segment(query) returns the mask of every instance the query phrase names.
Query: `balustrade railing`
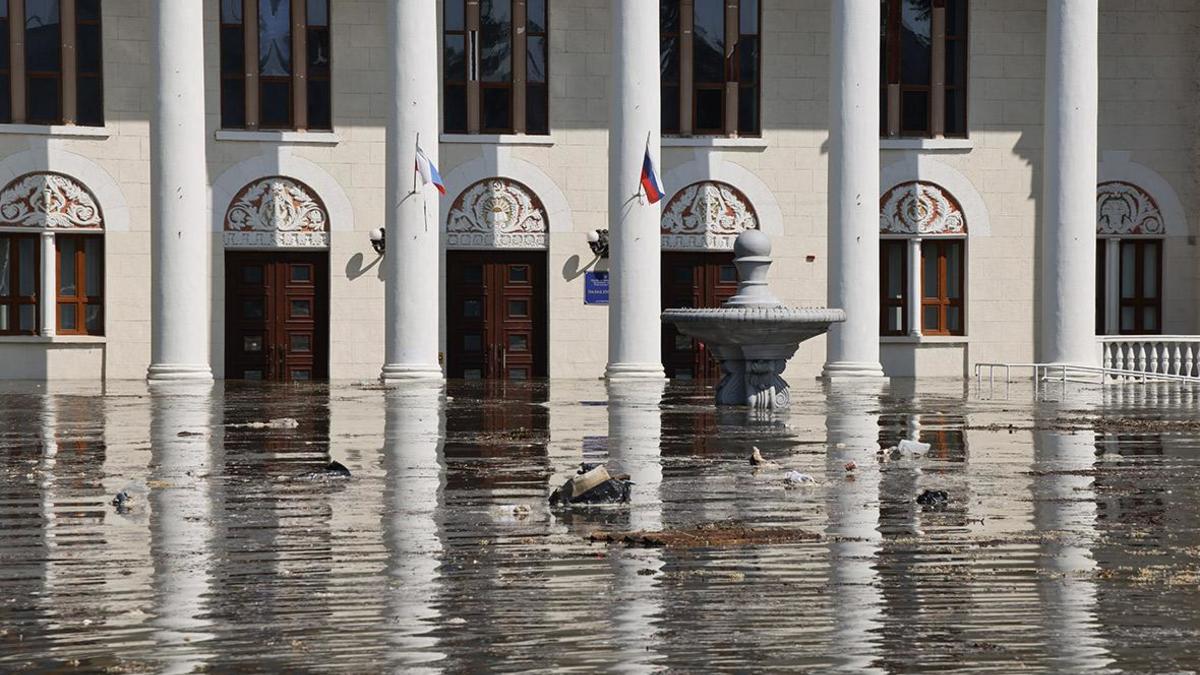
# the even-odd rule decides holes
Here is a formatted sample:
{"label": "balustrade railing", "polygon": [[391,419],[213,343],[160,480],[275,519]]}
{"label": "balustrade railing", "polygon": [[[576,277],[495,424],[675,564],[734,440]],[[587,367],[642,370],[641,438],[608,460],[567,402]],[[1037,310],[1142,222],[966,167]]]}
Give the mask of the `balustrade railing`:
{"label": "balustrade railing", "polygon": [[1102,349],[1102,367],[1107,369],[1200,378],[1200,336],[1106,336],[1098,338]]}

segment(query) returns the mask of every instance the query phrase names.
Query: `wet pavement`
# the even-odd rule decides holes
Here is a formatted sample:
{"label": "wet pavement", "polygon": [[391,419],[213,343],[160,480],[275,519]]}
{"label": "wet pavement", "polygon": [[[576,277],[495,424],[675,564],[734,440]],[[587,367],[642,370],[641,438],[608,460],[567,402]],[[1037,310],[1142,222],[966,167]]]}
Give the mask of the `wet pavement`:
{"label": "wet pavement", "polygon": [[[1027,386],[981,392],[961,381],[897,382],[879,389],[829,388],[798,382],[791,414],[768,417],[715,410],[701,385],[648,386],[559,381],[503,387],[451,383],[447,388],[409,387],[388,391],[370,385],[173,387],[3,384],[0,395],[0,669],[78,672],[681,671],[738,670],[1157,672],[1200,669],[1200,394],[1172,385],[1033,393]],[[813,535],[790,543],[646,548],[588,541],[593,532],[676,531],[715,523],[756,529],[789,528]],[[633,502],[626,507],[551,511],[546,497],[584,462],[604,462],[633,476]],[[932,444],[927,456],[881,462],[876,451],[908,438]],[[351,469],[349,480],[312,475],[333,459]],[[753,445],[782,468],[752,469],[747,461]],[[819,483],[788,488],[788,470],[811,474]],[[925,490],[946,492],[947,504],[917,504]],[[111,502],[121,490],[131,497],[121,508]]]}

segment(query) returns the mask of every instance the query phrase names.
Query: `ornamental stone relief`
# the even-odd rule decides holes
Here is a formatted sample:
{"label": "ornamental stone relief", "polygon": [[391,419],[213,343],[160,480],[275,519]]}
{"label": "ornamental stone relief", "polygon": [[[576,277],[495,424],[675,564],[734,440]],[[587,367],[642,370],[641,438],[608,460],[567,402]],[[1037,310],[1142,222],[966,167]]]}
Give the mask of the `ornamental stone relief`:
{"label": "ornamental stone relief", "polygon": [[732,250],[737,235],[746,230],[759,229],[757,214],[744,194],[729,184],[712,181],[703,181],[688,186],[676,193],[664,208],[661,223],[662,249],[667,250]]}
{"label": "ornamental stone relief", "polygon": [[522,184],[506,178],[490,178],[476,183],[464,190],[455,201],[447,216],[447,247],[453,249],[547,249],[548,216],[538,197]]}
{"label": "ornamental stone relief", "polygon": [[259,180],[244,187],[234,199],[229,207],[224,220],[224,240],[226,248],[324,248],[329,246],[328,214],[318,196],[306,185],[288,178],[275,176]]}
{"label": "ornamental stone relief", "polygon": [[916,181],[896,185],[881,198],[880,231],[885,234],[922,235],[961,235],[967,232],[966,221],[960,205],[952,195],[936,184]]}
{"label": "ornamental stone relief", "polygon": [[0,225],[23,227],[57,229],[99,229],[103,227],[103,216],[94,196],[80,183],[71,177],[56,173],[42,172],[24,175],[9,183],[0,194]]}
{"label": "ornamental stone relief", "polygon": [[1165,229],[1163,217],[1157,203],[1147,192],[1132,184],[1119,181],[1104,182],[1098,186],[1097,203],[1097,233],[1103,235],[1165,235]]}

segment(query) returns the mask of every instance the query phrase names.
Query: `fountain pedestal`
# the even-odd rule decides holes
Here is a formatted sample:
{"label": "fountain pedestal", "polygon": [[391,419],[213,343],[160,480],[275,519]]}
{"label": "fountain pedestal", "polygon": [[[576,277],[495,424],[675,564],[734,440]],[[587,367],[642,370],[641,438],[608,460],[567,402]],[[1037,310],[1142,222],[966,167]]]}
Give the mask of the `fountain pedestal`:
{"label": "fountain pedestal", "polygon": [[739,292],[720,308],[694,309],[670,309],[664,312],[663,320],[675,325],[679,332],[703,342],[719,361],[724,374],[716,389],[716,404],[745,406],[758,410],[774,410],[788,407],[790,403],[789,385],[780,375],[801,342],[827,332],[831,324],[845,321],[845,314],[841,309],[787,308],[769,291],[766,277],[771,264],[769,239],[761,231],[749,230],[740,234],[735,244],[735,262],[739,275]]}

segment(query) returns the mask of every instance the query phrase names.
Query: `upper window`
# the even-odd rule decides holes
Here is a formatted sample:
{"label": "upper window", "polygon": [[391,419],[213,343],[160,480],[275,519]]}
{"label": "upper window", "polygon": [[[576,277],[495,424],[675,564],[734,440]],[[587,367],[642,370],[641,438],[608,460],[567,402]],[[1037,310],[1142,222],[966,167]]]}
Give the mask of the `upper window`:
{"label": "upper window", "polygon": [[881,133],[885,137],[911,137],[926,138],[967,136],[966,88],[967,78],[967,0],[881,0]]}
{"label": "upper window", "polygon": [[1099,184],[1097,198],[1097,255],[1096,332],[1100,335],[1157,335],[1163,333],[1163,241],[1165,230],[1163,215],[1157,203],[1150,194],[1136,185],[1119,180]]}
{"label": "upper window", "polygon": [[330,0],[220,0],[221,82],[221,125],[229,129],[332,129],[330,27]]}
{"label": "upper window", "polygon": [[[73,124],[84,126],[100,126],[104,124],[100,0],[0,0],[0,123]],[[21,44],[25,46],[14,50],[12,46]]]}
{"label": "upper window", "polygon": [[880,333],[885,336],[924,335],[955,336],[965,335],[966,223],[961,207],[953,196],[934,183],[910,182],[893,187],[881,200],[880,291]]}
{"label": "upper window", "polygon": [[549,0],[446,0],[444,6],[444,131],[448,133],[531,134],[544,135],[549,133],[548,68],[549,64],[548,19]]}
{"label": "upper window", "polygon": [[662,98],[662,133],[669,135],[704,135],[755,136],[761,134],[760,93],[761,53],[759,0],[660,0],[660,55]]}

